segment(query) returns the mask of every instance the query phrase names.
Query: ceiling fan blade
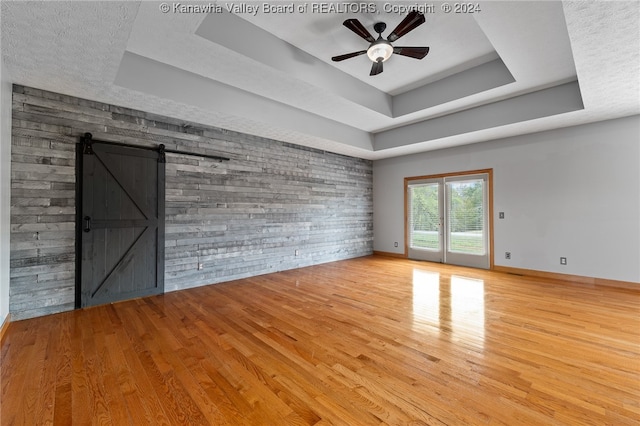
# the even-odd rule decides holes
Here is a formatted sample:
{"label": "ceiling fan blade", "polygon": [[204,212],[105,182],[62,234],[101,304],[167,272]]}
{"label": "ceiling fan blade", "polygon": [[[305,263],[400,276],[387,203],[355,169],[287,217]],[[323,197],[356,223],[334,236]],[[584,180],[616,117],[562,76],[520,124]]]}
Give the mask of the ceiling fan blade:
{"label": "ceiling fan blade", "polygon": [[429,47],[393,47],[393,53],[396,54],[413,58],[418,59],[423,59],[427,55],[429,51]]}
{"label": "ceiling fan blade", "polygon": [[371,70],[370,75],[371,76],[377,75],[383,72],[383,64],[382,60],[380,60],[378,61],[373,63]]}
{"label": "ceiling fan blade", "polygon": [[359,36],[371,43],[372,43],[376,40],[365,27],[356,19],[348,19],[343,22],[343,25],[355,33]]}
{"label": "ceiling fan blade", "polygon": [[405,35],[417,27],[425,22],[425,18],[423,14],[419,12],[414,10],[408,14],[405,18],[392,32],[387,38],[388,42],[393,42]]}
{"label": "ceiling fan blade", "polygon": [[331,57],[332,61],[337,62],[352,58],[358,56],[368,53],[367,52],[366,50],[361,50],[363,51],[354,52],[337,56]]}

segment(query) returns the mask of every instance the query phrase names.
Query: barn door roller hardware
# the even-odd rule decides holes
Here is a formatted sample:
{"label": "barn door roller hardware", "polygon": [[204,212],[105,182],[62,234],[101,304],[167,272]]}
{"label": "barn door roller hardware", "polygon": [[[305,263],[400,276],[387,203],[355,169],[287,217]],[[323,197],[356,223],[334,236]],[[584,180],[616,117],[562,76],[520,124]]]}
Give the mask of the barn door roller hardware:
{"label": "barn door roller hardware", "polygon": [[[183,151],[179,150],[167,149],[164,144],[160,144],[157,148],[149,147],[144,147],[135,145],[102,141],[95,141],[102,144],[106,144],[129,147],[159,152],[158,162],[164,163],[166,160],[165,154],[167,153],[192,156],[211,159],[221,161],[229,161],[230,159],[226,157]],[[90,155],[94,154],[92,146],[93,141],[91,133],[85,133],[81,140],[84,154]]]}

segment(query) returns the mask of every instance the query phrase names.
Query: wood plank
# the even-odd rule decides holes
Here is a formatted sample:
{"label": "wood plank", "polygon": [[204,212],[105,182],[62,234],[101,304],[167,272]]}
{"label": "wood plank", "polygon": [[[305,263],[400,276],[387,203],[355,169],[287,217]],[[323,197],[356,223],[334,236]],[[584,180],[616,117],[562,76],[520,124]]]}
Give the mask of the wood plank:
{"label": "wood plank", "polygon": [[[92,132],[94,139],[152,147],[162,143],[170,148],[230,157],[232,161],[223,163],[171,154],[167,156],[165,222],[177,228],[169,230],[166,247],[160,247],[166,260],[174,259],[186,251],[193,254],[193,261],[169,263],[163,271],[167,289],[181,289],[371,254],[373,241],[372,218],[372,162],[264,138],[32,88],[14,85],[12,133],[12,224],[17,225],[12,232],[12,277],[22,276],[21,266],[49,265],[42,254],[51,255],[59,251],[74,254],[76,243],[68,238],[43,241],[45,235],[32,240],[27,232],[54,231],[46,228],[46,224],[75,223],[76,205],[76,150],[79,138],[85,132]],[[33,298],[33,307],[20,303],[21,311],[12,311],[17,320],[48,311],[42,307],[49,301]],[[209,228],[191,232],[191,225],[205,225]],[[62,305],[49,305],[50,312],[59,311]]]}
{"label": "wood plank", "polygon": [[[10,322],[2,348],[2,379],[3,422],[32,424],[100,421],[105,424],[368,424],[385,425],[408,424],[524,424],[599,424],[636,425],[640,420],[640,290],[588,285],[568,285],[563,282],[378,256],[371,256],[271,274],[41,318]],[[439,274],[434,303],[415,305],[414,271]],[[462,294],[451,282],[461,276],[478,285],[472,298],[467,287]]]}

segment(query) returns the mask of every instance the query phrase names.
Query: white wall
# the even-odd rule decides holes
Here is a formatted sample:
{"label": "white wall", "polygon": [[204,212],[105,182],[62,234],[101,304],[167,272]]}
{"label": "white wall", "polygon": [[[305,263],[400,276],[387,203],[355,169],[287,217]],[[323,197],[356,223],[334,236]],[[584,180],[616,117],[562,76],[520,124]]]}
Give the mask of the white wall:
{"label": "white wall", "polygon": [[11,128],[12,86],[10,80],[3,63],[0,66],[0,325],[3,324],[9,312],[9,285],[10,231],[10,185],[11,143]]}
{"label": "white wall", "polygon": [[[488,168],[494,169],[494,244],[496,265],[640,283],[640,116],[625,118],[414,155],[376,161],[373,168],[374,208],[374,250],[402,254],[404,245],[404,207],[403,178],[407,177]],[[559,265],[560,256],[567,257],[567,266]],[[505,251],[511,252],[512,260],[505,260]],[[505,212],[505,219],[497,219],[498,212]]]}

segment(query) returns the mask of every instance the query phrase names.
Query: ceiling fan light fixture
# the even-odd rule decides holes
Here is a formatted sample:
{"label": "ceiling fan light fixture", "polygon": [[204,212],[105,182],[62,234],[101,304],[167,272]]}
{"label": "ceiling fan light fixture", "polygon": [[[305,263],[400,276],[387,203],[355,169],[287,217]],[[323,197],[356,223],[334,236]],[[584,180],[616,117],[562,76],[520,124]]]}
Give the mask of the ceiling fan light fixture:
{"label": "ceiling fan light fixture", "polygon": [[383,62],[387,60],[391,56],[393,52],[393,48],[389,42],[385,40],[378,40],[371,45],[367,50],[367,54],[371,61],[376,62],[380,60]]}
{"label": "ceiling fan light fixture", "polygon": [[386,24],[383,22],[378,22],[374,24],[374,30],[378,34],[378,38],[374,39],[370,32],[363,26],[358,19],[348,19],[343,22],[344,26],[360,37],[371,43],[367,49],[331,57],[331,61],[338,62],[366,54],[373,63],[369,76],[374,76],[383,72],[383,62],[387,61],[393,54],[404,56],[420,60],[424,58],[429,51],[429,47],[419,47],[415,46],[403,47],[393,47],[391,43],[397,40],[421,25],[425,22],[425,18],[423,14],[415,10],[410,12],[385,40],[381,35],[386,29]]}

